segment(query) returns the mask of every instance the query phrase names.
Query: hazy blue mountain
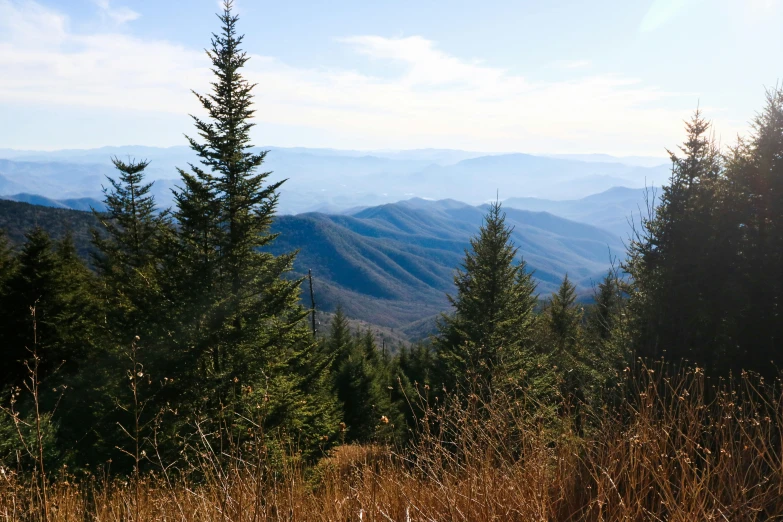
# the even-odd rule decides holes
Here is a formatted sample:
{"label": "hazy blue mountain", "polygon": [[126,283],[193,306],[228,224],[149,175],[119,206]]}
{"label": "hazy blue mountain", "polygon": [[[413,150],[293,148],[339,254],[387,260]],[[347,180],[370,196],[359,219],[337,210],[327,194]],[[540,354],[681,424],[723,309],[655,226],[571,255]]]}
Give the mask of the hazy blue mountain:
{"label": "hazy blue mountain", "polygon": [[5,196],[0,196],[0,198],[13,201],[54,208],[62,208],[64,209],[71,208],[66,205],[55,200],[38,195],[23,193]]}
{"label": "hazy blue mountain", "polygon": [[17,194],[0,196],[0,199],[47,207],[85,211],[89,212],[93,209],[101,211],[105,209],[105,204],[100,200],[93,198],[77,198],[60,200],[56,200],[33,194],[21,193]]}
{"label": "hazy blue mountain", "polygon": [[57,202],[64,205],[70,209],[84,211],[91,211],[94,209],[98,211],[104,211],[106,207],[103,201],[93,198],[75,198],[71,199],[58,200]]}
{"label": "hazy blue mountain", "polygon": [[21,192],[43,196],[52,199],[60,199],[86,197],[101,198],[101,188],[106,182],[105,176],[113,174],[114,169],[109,165],[54,162],[23,161],[0,159],[0,177],[13,183],[13,187],[8,188],[0,187],[0,194],[8,195]]}
{"label": "hazy blue mountain", "polygon": [[636,166],[647,167],[655,167],[663,165],[670,166],[671,160],[666,156],[626,156],[618,157],[605,154],[555,154],[553,155],[547,155],[548,157],[581,161],[586,162],[611,163],[619,163]]}
{"label": "hazy blue mountain", "polygon": [[628,237],[631,230],[631,222],[638,224],[641,216],[647,216],[647,203],[655,203],[660,192],[654,186],[648,189],[640,188],[614,187],[606,191],[575,200],[565,200],[559,201],[537,198],[508,198],[502,202],[507,207],[533,211],[546,212],[572,220],[593,225],[611,232],[624,239]]}
{"label": "hazy blue mountain", "polygon": [[[617,186],[638,187],[659,183],[668,177],[668,165],[647,167],[623,164],[624,160],[642,161],[638,158],[614,158],[602,155],[575,158],[558,158],[520,154],[483,155],[476,152],[434,149],[403,151],[344,151],[329,149],[283,148],[271,147],[264,167],[273,172],[272,180],[287,179],[281,191],[279,213],[291,214],[320,210],[337,212],[356,207],[375,206],[416,197],[439,200],[451,197],[475,205],[495,198],[498,192],[501,198],[525,196],[557,200],[576,199]],[[128,146],[83,150],[69,150],[46,152],[0,150],[0,167],[0,194],[30,193],[57,200],[87,197],[98,198],[106,175],[115,175],[111,162],[112,156],[149,160],[148,179],[157,181],[155,192],[162,207],[172,204],[170,190],[177,184],[177,167],[184,167],[196,160],[189,148],[183,146],[167,148]]]}
{"label": "hazy blue mountain", "polygon": [[668,178],[669,166],[649,167],[630,166],[618,163],[594,163],[519,154],[510,154],[469,159],[450,166],[432,166],[409,177],[408,185],[420,196],[436,198],[448,197],[473,203],[482,200],[494,199],[498,191],[501,198],[524,196],[558,200],[579,198],[591,194],[604,191],[614,186],[643,187],[647,185],[658,185]]}
{"label": "hazy blue mountain", "polygon": [[[0,194],[7,194],[16,193],[25,190],[25,185],[16,182],[9,179],[1,174],[0,175]],[[0,163],[0,168],[3,166]],[[0,173],[3,171],[0,169]]]}

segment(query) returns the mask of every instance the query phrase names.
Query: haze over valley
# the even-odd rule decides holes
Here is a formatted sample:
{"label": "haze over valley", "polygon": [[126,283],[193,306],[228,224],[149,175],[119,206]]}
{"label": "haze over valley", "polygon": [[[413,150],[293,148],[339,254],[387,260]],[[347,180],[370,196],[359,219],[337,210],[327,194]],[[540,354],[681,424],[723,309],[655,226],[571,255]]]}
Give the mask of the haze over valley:
{"label": "haze over valley", "polygon": [[[284,179],[274,230],[282,233],[271,249],[276,253],[299,250],[294,269],[299,276],[314,268],[320,304],[328,311],[341,304],[349,316],[380,326],[410,331],[411,338],[431,331],[435,316],[449,307],[445,295],[453,290],[453,273],[482,221],[487,202],[500,198],[514,231],[513,239],[534,275],[542,296],[553,292],[566,272],[587,300],[594,285],[623,254],[631,223],[645,210],[647,189],[664,183],[670,169],[666,159],[645,157],[620,158],[604,155],[550,157],[525,154],[488,154],[456,150],[364,151],[271,147],[263,167],[274,172],[270,179]],[[127,147],[44,152],[0,150],[0,198],[50,208],[86,211],[103,209],[102,189],[115,174],[111,157],[149,159],[147,171],[159,209],[173,205],[171,190],[178,185],[178,169],[194,161],[189,149],[184,148]],[[80,248],[86,252],[90,217],[75,218],[86,242]]]}

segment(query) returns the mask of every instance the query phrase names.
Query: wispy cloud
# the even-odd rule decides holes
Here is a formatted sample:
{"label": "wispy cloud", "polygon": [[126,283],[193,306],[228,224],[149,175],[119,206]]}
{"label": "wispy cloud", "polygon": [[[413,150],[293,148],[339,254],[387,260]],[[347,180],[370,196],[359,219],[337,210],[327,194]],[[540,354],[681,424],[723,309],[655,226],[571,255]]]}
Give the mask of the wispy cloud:
{"label": "wispy cloud", "polygon": [[101,14],[119,25],[138,19],[140,14],[127,7],[112,7],[110,0],[93,0],[95,4],[99,7]]}
{"label": "wispy cloud", "polygon": [[561,69],[571,70],[578,69],[584,69],[589,68],[593,63],[589,60],[582,59],[584,60],[561,60],[554,62],[551,66],[552,68]]}
{"label": "wispy cloud", "polygon": [[[368,35],[343,38],[343,43],[368,59],[395,64],[398,74],[378,77],[359,70],[292,67],[273,57],[252,56],[245,74],[257,85],[257,119],[262,123],[317,130],[349,140],[355,138],[369,148],[456,147],[476,150],[579,151],[648,151],[678,142],[682,118],[686,117],[695,95],[683,100],[675,94],[622,75],[590,74],[555,82],[542,82],[479,62],[457,58],[421,36],[395,38]],[[31,1],[0,0],[0,98],[4,103],[67,106],[84,106],[182,114],[200,111],[189,89],[208,90],[210,74],[203,52],[164,41],[137,38],[115,32],[83,35],[70,31],[67,17]],[[351,143],[324,143],[319,145],[351,147]]]}

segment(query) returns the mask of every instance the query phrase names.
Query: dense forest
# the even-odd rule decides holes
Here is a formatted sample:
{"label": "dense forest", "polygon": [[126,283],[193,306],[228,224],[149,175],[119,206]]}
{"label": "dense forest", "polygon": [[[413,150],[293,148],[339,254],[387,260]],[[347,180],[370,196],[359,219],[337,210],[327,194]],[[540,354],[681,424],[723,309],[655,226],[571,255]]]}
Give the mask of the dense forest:
{"label": "dense forest", "polygon": [[[732,519],[780,517],[782,477],[778,380],[783,333],[783,88],[770,89],[749,135],[726,149],[719,148],[701,111],[686,123],[684,143],[671,153],[672,177],[635,227],[625,258],[596,287],[592,304],[579,303],[567,273],[554,294],[542,297],[524,261],[520,265],[501,203],[491,205],[454,278],[450,312],[440,318],[437,334],[429,341],[392,352],[379,346],[371,330],[354,330],[340,308],[326,329],[314,329],[303,279],[291,276],[296,252],[273,254],[273,224],[281,182],[268,183],[264,153],[250,153],[254,87],[241,74],[247,59],[229,1],[208,52],[215,77],[211,93],[196,94],[206,116],[193,118],[195,132],[187,138],[200,163],[182,166],[173,209],[159,209],[145,179],[145,160],[114,160],[117,175],[106,183],[104,210],[93,212],[91,238],[75,237],[63,223],[40,223],[24,236],[0,239],[0,466],[4,498],[24,498],[26,516],[0,499],[0,517],[53,520],[67,508],[84,513],[120,499],[116,513],[95,519],[150,520],[162,516],[164,503],[181,520],[212,519],[185,516],[175,481],[185,481],[183,488],[214,487],[224,492],[214,498],[224,518],[257,520],[259,505],[243,514],[234,479],[245,473],[254,476],[255,499],[266,498],[262,517],[315,518],[325,482],[322,463],[331,461],[337,475],[367,496],[368,476],[383,477],[381,461],[409,479],[419,470],[426,484],[437,484],[444,500],[465,470],[483,469],[476,480],[499,481],[480,461],[505,471],[504,481],[524,480],[516,472],[542,458],[541,484],[566,484],[568,473],[550,455],[579,455],[582,486],[595,489],[560,504],[506,512],[505,520],[550,519],[616,517],[593,494],[625,508],[638,505],[651,520],[671,517],[680,498],[702,495],[710,500],[691,506],[690,514],[725,513]],[[619,497],[604,492],[610,471],[584,472],[607,445],[578,444],[612,432],[618,440],[639,435],[640,418],[647,422],[646,447],[656,444],[656,430],[670,430],[659,452],[700,454],[695,484],[673,483],[690,468],[678,461],[657,481],[634,483],[628,472],[612,484]],[[347,495],[346,511],[322,517],[384,520],[382,506]],[[299,476],[311,500],[286,505],[268,486]],[[347,448],[353,448],[374,472],[339,474]],[[467,505],[449,515],[443,499],[441,519],[496,519]],[[709,460],[725,454],[724,444],[757,444],[731,462]],[[743,475],[759,482],[747,491],[718,481]],[[104,486],[76,493],[61,484],[91,483],[103,476]],[[745,423],[725,432],[724,412]],[[135,490],[111,489],[115,478],[135,483]],[[730,386],[754,391],[723,400]],[[387,520],[402,520],[408,500]],[[508,495],[475,505],[503,505]],[[407,511],[407,519],[434,519]]]}

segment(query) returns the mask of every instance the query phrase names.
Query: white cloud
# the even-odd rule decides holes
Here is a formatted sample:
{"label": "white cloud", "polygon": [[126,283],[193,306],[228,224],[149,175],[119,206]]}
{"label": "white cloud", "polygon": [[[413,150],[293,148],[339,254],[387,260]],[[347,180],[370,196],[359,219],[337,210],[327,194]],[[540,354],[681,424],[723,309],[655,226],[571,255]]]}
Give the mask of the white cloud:
{"label": "white cloud", "polygon": [[111,0],[94,0],[94,3],[99,7],[101,14],[119,25],[138,19],[140,14],[126,7],[112,7],[110,1]]}
{"label": "white cloud", "polygon": [[[539,82],[496,67],[451,56],[423,37],[387,38],[376,36],[356,36],[341,40],[360,54],[378,62],[393,62],[403,70],[399,75],[378,77],[354,70],[292,67],[272,57],[252,56],[245,73],[257,85],[256,92],[258,123],[306,129],[343,141],[326,143],[290,143],[295,145],[355,147],[358,142],[367,148],[449,147],[493,151],[583,152],[652,153],[681,140],[681,120],[688,115],[693,95],[671,106],[674,95],[621,75],[589,75],[556,82]],[[200,111],[190,89],[205,92],[210,82],[209,62],[203,52],[169,42],[143,39],[120,33],[77,34],[69,30],[67,17],[31,1],[0,1],[0,102],[16,104],[95,107],[182,114]],[[282,145],[272,135],[260,137],[259,142]]]}
{"label": "white cloud", "polygon": [[553,68],[562,69],[582,69],[589,68],[593,63],[589,60],[560,60],[553,63],[552,66]]}

